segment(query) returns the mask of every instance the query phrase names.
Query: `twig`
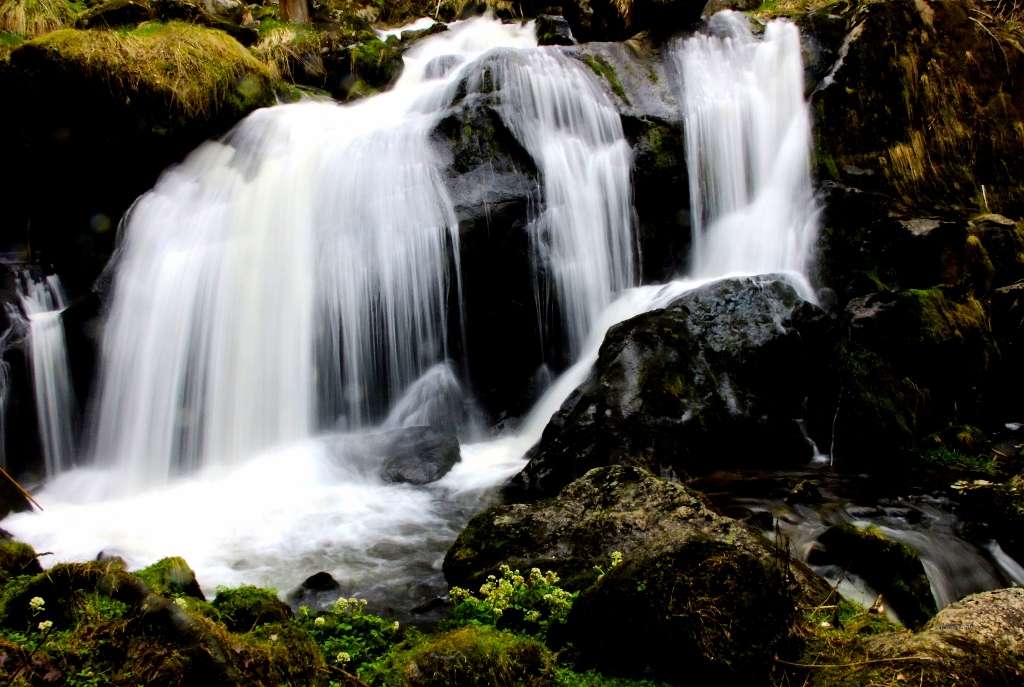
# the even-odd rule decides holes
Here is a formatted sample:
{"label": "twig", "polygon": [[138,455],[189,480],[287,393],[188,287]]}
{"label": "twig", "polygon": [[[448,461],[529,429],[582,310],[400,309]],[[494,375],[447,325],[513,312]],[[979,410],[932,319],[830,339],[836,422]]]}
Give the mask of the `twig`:
{"label": "twig", "polygon": [[332,670],[337,672],[347,679],[353,682],[362,687],[369,687],[368,685],[356,676],[338,667],[334,666],[328,666],[329,670],[323,672],[328,672]]}
{"label": "twig", "polygon": [[12,477],[2,468],[0,468],[0,473],[14,485],[20,492],[24,496],[41,511],[44,510],[40,504]]}
{"label": "twig", "polygon": [[905,661],[918,661],[935,662],[934,658],[922,656],[913,656],[909,657],[901,657],[885,659],[878,659],[842,664],[805,664],[785,661],[776,657],[775,662],[786,665],[803,668],[827,669],[836,668],[844,668],[875,664]]}

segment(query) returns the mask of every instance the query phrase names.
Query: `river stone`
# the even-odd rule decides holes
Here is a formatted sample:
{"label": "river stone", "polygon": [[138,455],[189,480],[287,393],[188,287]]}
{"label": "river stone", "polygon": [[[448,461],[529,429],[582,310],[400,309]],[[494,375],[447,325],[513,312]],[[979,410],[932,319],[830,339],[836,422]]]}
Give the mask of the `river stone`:
{"label": "river stone", "polygon": [[431,427],[419,426],[399,429],[381,435],[381,451],[385,456],[381,469],[381,476],[385,481],[421,485],[436,481],[449,472],[455,464],[461,460],[459,444],[454,436],[442,433]]}
{"label": "river stone", "polygon": [[511,497],[538,498],[551,495],[592,468],[612,464],[640,465],[658,474],[671,469],[678,475],[714,469],[729,464],[779,465],[809,460],[813,451],[794,419],[802,415],[801,406],[811,387],[809,377],[814,374],[816,328],[825,314],[799,296],[794,288],[777,276],[725,279],[690,291],[664,309],[643,314],[609,329],[590,377],[572,393],[548,424],[525,469],[512,480]]}

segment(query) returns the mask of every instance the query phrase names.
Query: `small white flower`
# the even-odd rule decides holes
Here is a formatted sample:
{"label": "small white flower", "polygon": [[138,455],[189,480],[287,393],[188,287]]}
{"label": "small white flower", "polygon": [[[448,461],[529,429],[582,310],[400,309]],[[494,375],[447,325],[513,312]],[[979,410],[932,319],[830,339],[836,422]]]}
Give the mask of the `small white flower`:
{"label": "small white flower", "polygon": [[43,609],[45,602],[43,598],[37,596],[32,598],[29,602],[30,608],[34,611],[39,611]]}
{"label": "small white flower", "polygon": [[346,652],[339,652],[336,657],[335,662],[341,664],[345,664],[351,661],[351,656]]}
{"label": "small white flower", "polygon": [[395,621],[392,626],[393,631],[398,631],[400,627],[400,623],[397,621]]}
{"label": "small white flower", "polygon": [[184,598],[179,597],[175,599],[174,598],[174,603],[181,608],[187,608],[187,603]]}
{"label": "small white flower", "polygon": [[827,621],[822,621],[819,625],[823,628],[827,628],[831,627],[831,624]]}
{"label": "small white flower", "polygon": [[321,626],[325,624],[325,619],[322,617],[318,617],[314,619],[314,624],[318,626]]}
{"label": "small white flower", "polygon": [[53,622],[49,620],[43,621],[38,624],[38,629],[45,632],[51,629],[53,625]]}
{"label": "small white flower", "polygon": [[268,640],[271,642],[276,642],[278,638],[278,634],[273,634],[269,636]]}

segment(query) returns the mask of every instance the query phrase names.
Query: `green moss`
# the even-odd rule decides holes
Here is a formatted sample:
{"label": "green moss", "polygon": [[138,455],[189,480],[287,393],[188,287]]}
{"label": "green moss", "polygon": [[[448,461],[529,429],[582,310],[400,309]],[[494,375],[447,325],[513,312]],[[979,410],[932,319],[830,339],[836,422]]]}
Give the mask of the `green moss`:
{"label": "green moss", "polygon": [[10,578],[26,575],[38,574],[41,570],[35,551],[27,544],[11,541],[0,541],[0,584]]}
{"label": "green moss", "polygon": [[206,600],[193,572],[184,559],[177,557],[169,557],[161,560],[146,568],[135,573],[152,591],[168,597],[183,595],[189,596],[202,600]]}
{"label": "green moss", "polygon": [[602,55],[596,55],[584,54],[583,57],[588,66],[600,77],[603,77],[609,84],[613,92],[626,103],[629,104],[629,100],[626,96],[615,69]]}
{"label": "green moss", "polygon": [[431,687],[544,687],[554,684],[555,669],[553,656],[544,645],[537,641],[482,626],[468,626],[445,634],[418,638],[398,646],[394,656],[366,674],[365,679],[373,685]]}
{"label": "green moss", "polygon": [[291,618],[292,614],[290,607],[281,600],[274,589],[267,589],[250,586],[243,586],[236,588],[222,588],[217,590],[217,594],[212,604],[221,614],[227,627],[233,632],[248,632],[265,623],[281,622]]}

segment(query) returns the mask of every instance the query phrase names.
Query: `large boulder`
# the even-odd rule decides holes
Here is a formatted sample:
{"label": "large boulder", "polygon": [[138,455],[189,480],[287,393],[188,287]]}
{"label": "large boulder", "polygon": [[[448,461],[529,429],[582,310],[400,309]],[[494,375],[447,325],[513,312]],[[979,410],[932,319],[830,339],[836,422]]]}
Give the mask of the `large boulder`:
{"label": "large boulder", "polygon": [[[494,507],[476,516],[450,549],[443,564],[446,578],[452,585],[474,589],[502,564],[521,570],[537,568],[556,571],[565,590],[582,590],[557,641],[571,642],[581,663],[619,674],[635,675],[649,671],[667,680],[696,675],[727,685],[764,672],[773,653],[786,647],[790,615],[797,603],[818,604],[827,594],[825,585],[801,564],[792,561],[749,526],[718,514],[698,493],[635,467],[612,466],[594,469],[562,490],[557,497],[538,502]],[[621,563],[614,564],[615,552],[621,553]]]}
{"label": "large boulder", "polygon": [[550,496],[595,466],[615,464],[640,465],[656,473],[673,471],[678,475],[714,469],[726,464],[780,465],[809,460],[813,450],[796,422],[815,375],[816,336],[823,314],[778,276],[729,279],[703,286],[684,295],[667,308],[637,316],[608,330],[592,375],[568,398],[549,423],[526,468],[513,479],[513,487],[522,498]]}
{"label": "large boulder", "polygon": [[458,440],[452,435],[444,434],[430,427],[421,426],[395,430],[384,434],[382,438],[386,457],[382,465],[381,476],[387,482],[407,483],[421,485],[436,481],[448,473],[461,458]]}
{"label": "large boulder", "polygon": [[[572,29],[573,35],[582,41],[595,41],[624,40],[642,31],[649,30],[661,36],[668,36],[692,25],[700,19],[706,0],[572,0],[562,4],[563,12]],[[543,3],[533,3],[540,7]]]}

